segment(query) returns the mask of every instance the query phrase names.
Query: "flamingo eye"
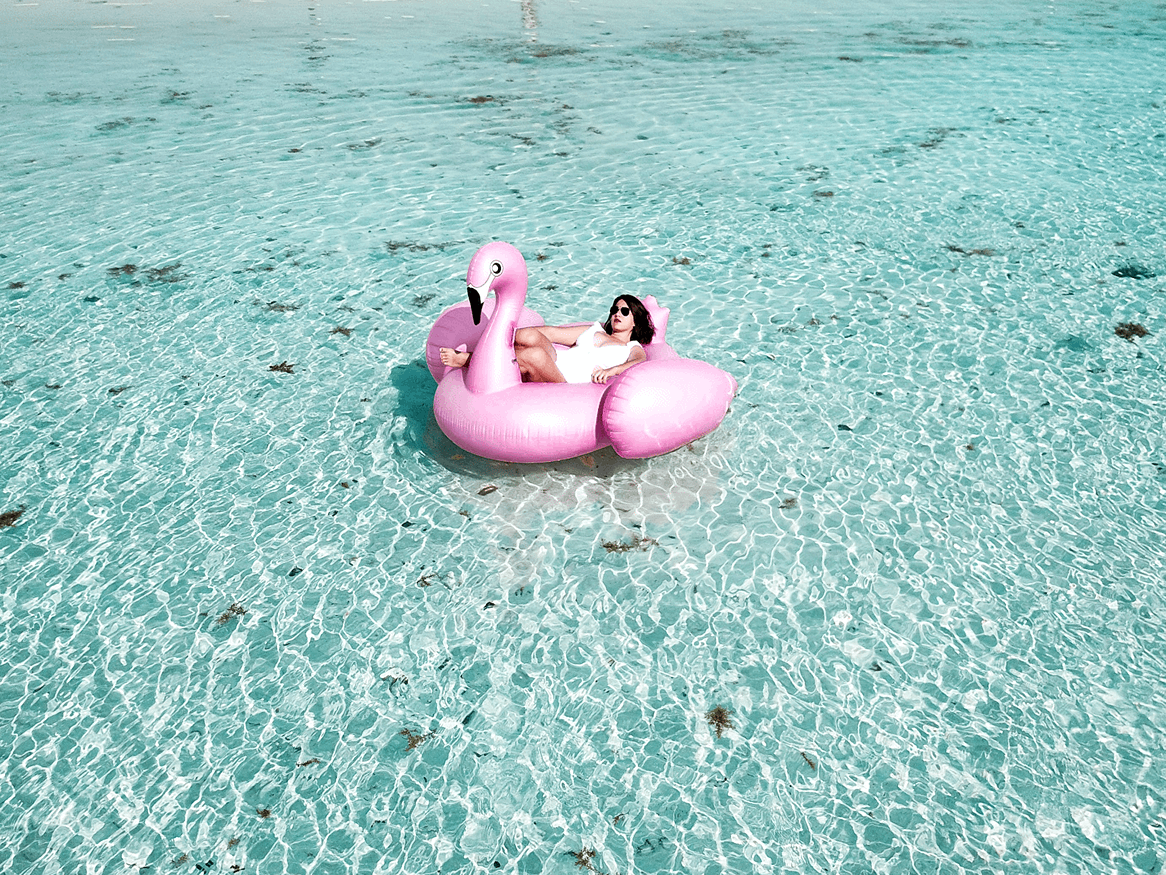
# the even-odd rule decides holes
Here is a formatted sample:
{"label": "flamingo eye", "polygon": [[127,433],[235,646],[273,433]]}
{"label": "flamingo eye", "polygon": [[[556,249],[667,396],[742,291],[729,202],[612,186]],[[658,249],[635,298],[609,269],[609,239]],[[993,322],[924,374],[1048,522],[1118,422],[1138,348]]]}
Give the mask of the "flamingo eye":
{"label": "flamingo eye", "polygon": [[503,267],[500,262],[494,262],[491,266],[491,271],[496,277],[502,273]]}

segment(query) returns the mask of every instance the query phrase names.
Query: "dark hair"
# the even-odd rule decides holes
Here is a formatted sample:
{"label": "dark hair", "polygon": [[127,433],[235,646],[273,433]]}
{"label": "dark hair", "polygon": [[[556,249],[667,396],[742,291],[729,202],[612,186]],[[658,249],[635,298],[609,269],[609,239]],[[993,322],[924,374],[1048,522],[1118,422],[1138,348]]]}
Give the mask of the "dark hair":
{"label": "dark hair", "polygon": [[[631,335],[631,339],[645,345],[653,341],[655,330],[651,317],[645,305],[635,296],[628,294],[621,294],[612,302],[613,309],[618,301],[623,300],[630,310],[634,320],[634,325]],[[612,334],[612,322],[610,314],[602,329],[608,334]]]}

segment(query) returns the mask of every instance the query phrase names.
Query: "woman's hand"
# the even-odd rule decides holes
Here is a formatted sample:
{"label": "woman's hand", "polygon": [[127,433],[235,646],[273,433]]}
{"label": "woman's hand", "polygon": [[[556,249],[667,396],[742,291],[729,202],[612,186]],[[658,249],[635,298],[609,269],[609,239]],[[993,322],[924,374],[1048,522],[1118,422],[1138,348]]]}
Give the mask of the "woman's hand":
{"label": "woman's hand", "polygon": [[617,367],[611,368],[600,368],[598,367],[593,370],[591,378],[594,383],[606,383],[612,377],[622,372],[622,368]]}

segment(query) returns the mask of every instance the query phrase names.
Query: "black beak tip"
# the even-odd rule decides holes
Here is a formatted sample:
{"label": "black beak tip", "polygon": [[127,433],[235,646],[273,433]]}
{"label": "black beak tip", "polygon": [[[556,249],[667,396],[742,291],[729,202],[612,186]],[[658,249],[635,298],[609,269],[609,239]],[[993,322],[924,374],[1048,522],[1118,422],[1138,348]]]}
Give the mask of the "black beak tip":
{"label": "black beak tip", "polygon": [[467,294],[470,304],[473,321],[476,326],[480,323],[482,308],[482,303],[481,298],[477,290],[472,287],[467,287]]}

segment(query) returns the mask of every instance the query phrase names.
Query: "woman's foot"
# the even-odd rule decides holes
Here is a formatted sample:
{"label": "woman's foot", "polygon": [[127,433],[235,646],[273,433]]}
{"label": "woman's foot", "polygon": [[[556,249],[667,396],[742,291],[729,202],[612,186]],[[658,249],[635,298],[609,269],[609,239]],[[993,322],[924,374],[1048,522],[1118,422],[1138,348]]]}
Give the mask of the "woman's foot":
{"label": "woman's foot", "polygon": [[460,352],[451,348],[439,348],[441,362],[448,367],[464,367],[469,361],[471,354],[468,352]]}

